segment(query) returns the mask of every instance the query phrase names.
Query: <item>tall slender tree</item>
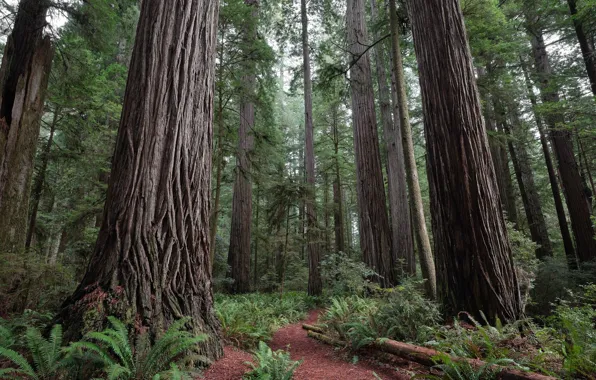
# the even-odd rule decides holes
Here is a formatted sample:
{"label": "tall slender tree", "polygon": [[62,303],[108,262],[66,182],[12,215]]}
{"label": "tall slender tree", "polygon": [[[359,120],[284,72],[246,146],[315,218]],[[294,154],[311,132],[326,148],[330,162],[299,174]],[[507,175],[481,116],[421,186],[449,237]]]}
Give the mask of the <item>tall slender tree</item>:
{"label": "tall slender tree", "polygon": [[[379,95],[381,123],[383,127],[384,137],[387,153],[387,162],[386,169],[387,173],[389,208],[393,247],[392,251],[393,259],[397,267],[399,276],[415,274],[416,270],[409,203],[408,198],[404,152],[402,141],[402,135],[398,117],[394,121],[392,117],[391,97],[385,65],[385,44],[378,43],[373,50],[373,57],[375,61]],[[377,20],[378,15],[377,6],[377,0],[371,0],[370,8],[373,20]],[[380,36],[376,32],[374,36],[375,40],[379,40]]]}
{"label": "tall slender tree", "polygon": [[510,246],[498,194],[495,174],[491,159],[462,12],[458,0],[407,0],[420,76],[427,146],[432,217],[438,278],[438,293],[448,312],[468,311],[479,317],[482,311],[491,322],[498,317],[504,320],[516,320],[522,312],[521,299]]}
{"label": "tall slender tree", "polygon": [[245,5],[250,8],[250,19],[246,21],[242,35],[244,39],[244,60],[241,84],[240,109],[240,125],[238,133],[238,145],[236,171],[236,175],[233,192],[231,225],[230,230],[230,241],[228,255],[228,265],[230,270],[227,276],[234,280],[229,286],[229,291],[233,293],[245,293],[250,291],[250,273],[252,210],[252,167],[250,155],[254,148],[254,136],[253,131],[255,123],[255,110],[254,105],[256,78],[256,68],[255,61],[251,57],[253,46],[257,39],[258,0],[244,0]]}
{"label": "tall slender tree", "polygon": [[320,247],[315,202],[315,165],[314,142],[314,132],[312,108],[312,85],[310,61],[310,51],[308,33],[308,17],[306,0],[301,0],[302,47],[303,51],[304,89],[305,129],[305,158],[306,182],[308,188],[306,202],[306,214],[307,224],[306,237],[308,249],[308,263],[309,271],[308,294],[314,296],[322,294],[322,282],[319,269],[320,261]]}
{"label": "tall slender tree", "polygon": [[[591,217],[589,202],[584,190],[584,186],[575,157],[573,146],[571,130],[565,126],[564,116],[558,112],[549,112],[544,115],[558,163],[561,182],[563,187],[576,244],[578,258],[581,263],[596,259],[596,242]],[[523,9],[526,19],[526,29],[531,41],[535,70],[541,94],[542,102],[546,104],[557,104],[559,100],[559,93],[553,81],[553,76],[549,58],[544,39],[542,25],[536,11],[535,3],[531,0],[525,0]]]}
{"label": "tall slender tree", "polygon": [[400,39],[397,9],[394,0],[389,0],[391,30],[393,74],[395,81],[395,115],[399,122],[402,133],[402,142],[406,164],[406,172],[411,201],[411,207],[420,263],[426,289],[427,295],[433,298],[436,296],[436,270],[426,225],[426,219],[424,211],[414,151],[414,147],[409,115],[402,58],[400,44]]}
{"label": "tall slender tree", "polygon": [[580,49],[586,70],[592,92],[596,97],[596,53],[592,44],[590,43],[589,38],[584,27],[584,23],[579,17],[578,13],[577,0],[567,0],[567,2],[578,42],[580,46]]}
{"label": "tall slender tree", "polygon": [[350,79],[352,100],[352,111],[357,179],[357,191],[359,214],[360,246],[364,262],[377,272],[381,285],[387,287],[395,284],[391,251],[392,245],[386,203],[379,146],[370,63],[370,59],[367,52],[368,34],[365,18],[364,0],[347,0],[347,30],[348,50],[351,55]]}
{"label": "tall slender tree", "polygon": [[44,37],[43,32],[46,25],[46,17],[50,4],[50,0],[20,0],[13,29],[6,42],[0,70],[0,213],[0,252],[23,250],[25,246],[29,206],[29,195],[37,141],[39,135],[41,118],[44,111],[44,101],[53,55],[53,47],[49,37]]}
{"label": "tall slender tree", "polygon": [[[214,312],[209,257],[209,226],[214,69],[218,3],[207,0],[143,0],[114,156],[103,221],[93,255],[82,281],[74,293],[65,303],[57,319],[64,324],[66,337],[72,339],[79,334],[85,320],[113,315],[126,320],[135,319],[138,327],[146,328],[154,341],[173,321],[184,317],[192,318],[186,328],[196,333],[207,333],[210,338],[199,346],[201,353],[212,359],[221,357],[220,325]],[[105,314],[96,315],[95,310],[104,310]]]}

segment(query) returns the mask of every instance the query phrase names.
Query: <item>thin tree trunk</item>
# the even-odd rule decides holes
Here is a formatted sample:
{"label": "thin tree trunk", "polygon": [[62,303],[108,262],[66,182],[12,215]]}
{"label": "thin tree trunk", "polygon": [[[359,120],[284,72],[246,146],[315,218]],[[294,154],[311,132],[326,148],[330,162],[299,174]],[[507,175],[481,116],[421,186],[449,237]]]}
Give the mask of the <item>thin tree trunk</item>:
{"label": "thin tree trunk", "polygon": [[[234,280],[227,289],[232,293],[245,293],[250,291],[250,273],[252,210],[252,168],[250,155],[254,147],[254,137],[252,133],[255,121],[254,103],[256,78],[255,73],[256,68],[254,62],[250,60],[250,51],[246,51],[245,65],[242,80],[242,93],[240,99],[240,126],[238,134],[238,144],[236,175],[233,192],[231,225],[230,230],[230,242],[228,254],[228,263],[230,270],[227,276]],[[247,20],[244,33],[245,43],[249,45],[254,42],[257,38],[258,0],[245,0],[245,5],[252,8],[252,20]]]}
{"label": "thin tree trunk", "polygon": [[[562,114],[549,112],[545,117],[559,166],[559,170],[576,243],[577,252],[580,263],[588,262],[596,258],[596,242],[593,229],[588,199],[585,193],[575,157],[571,135],[571,131],[565,127],[565,122]],[[531,15],[532,10],[526,8],[527,28],[531,41],[537,75],[543,104],[556,103],[560,100],[558,91],[553,88],[551,68],[541,28],[534,21],[538,18]]]}
{"label": "thin tree trunk", "polygon": [[329,208],[329,182],[328,175],[325,171],[323,174],[324,182],[324,198],[323,202],[324,206],[323,205],[324,223],[324,236],[325,246],[324,252],[330,252],[331,248],[331,238],[329,232],[330,217]]}
{"label": "thin tree trunk", "polygon": [[426,280],[425,284],[427,295],[434,299],[437,294],[436,273],[435,266],[426,224],[415,156],[414,147],[408,109],[402,58],[401,54],[398,17],[395,2],[390,0],[390,18],[392,37],[393,68],[397,98],[397,108],[396,113],[399,117],[399,121],[402,133],[402,142],[406,164],[406,170],[415,230],[416,241],[423,278]]}
{"label": "thin tree trunk", "polygon": [[512,120],[511,129],[507,123],[504,124],[505,130],[508,136],[508,146],[526,215],[532,240],[539,245],[535,252],[538,259],[543,259],[554,256],[544,217],[539,196],[535,184],[530,159],[526,147],[527,141],[527,137],[519,118],[518,110],[513,106],[508,110]]}
{"label": "thin tree trunk", "polygon": [[[384,136],[387,152],[387,163],[386,167],[388,186],[389,209],[393,247],[392,254],[398,278],[407,275],[415,275],[416,267],[414,252],[409,203],[408,198],[406,173],[402,135],[398,118],[392,119],[391,98],[391,93],[388,85],[385,64],[384,44],[377,44],[373,51],[373,56],[376,66],[379,93],[381,122],[383,126]],[[371,0],[371,18],[376,22],[378,17],[377,12],[377,0]],[[376,32],[373,39],[378,40],[380,36]]]}
{"label": "thin tree trunk", "polygon": [[306,237],[308,249],[308,265],[309,269],[308,294],[314,296],[322,294],[322,283],[319,266],[321,257],[319,241],[315,200],[315,165],[314,142],[314,131],[312,111],[312,89],[310,59],[310,49],[308,39],[308,17],[307,13],[306,0],[301,0],[302,43],[303,54],[304,84],[305,124],[305,164],[307,191],[306,204],[306,212],[307,226]]}
{"label": "thin tree trunk", "polygon": [[13,29],[7,40],[0,70],[0,216],[0,252],[15,252],[24,249],[27,237],[27,232],[31,178],[34,170],[34,162],[45,96],[54,50],[49,37],[43,37],[43,30],[46,24],[46,16],[50,3],[44,0],[21,0]]}
{"label": "thin tree trunk", "polygon": [[[151,341],[155,341],[174,321],[189,316],[187,328],[195,334],[205,333],[210,338],[198,345],[199,353],[211,359],[218,359],[223,353],[220,338],[220,324],[214,312],[209,261],[209,231],[214,69],[218,3],[207,0],[144,0],[141,10],[112,167],[103,221],[93,255],[83,279],[75,292],[64,304],[56,320],[65,326],[65,339],[70,340],[79,337],[86,317],[96,316],[95,322],[101,324],[109,314],[128,321],[133,316],[137,328],[147,329]],[[98,300],[97,294],[106,296]]]}
{"label": "thin tree trunk", "polygon": [[357,190],[359,213],[360,246],[364,262],[375,271],[379,276],[378,280],[383,287],[389,287],[395,284],[393,267],[391,234],[387,212],[377,129],[372,81],[369,55],[365,52],[368,41],[367,29],[365,19],[364,0],[348,0],[347,19],[348,50],[351,54],[353,64],[350,70],[350,76],[352,99],[352,112],[354,135],[354,145],[356,160]]}
{"label": "thin tree trunk", "polygon": [[516,320],[522,313],[522,304],[509,241],[500,203],[498,198],[496,178],[492,162],[462,13],[458,0],[408,0],[413,35],[418,64],[425,122],[435,249],[437,268],[438,291],[449,315],[465,309],[481,319],[480,311],[493,323],[497,318],[507,321]]}
{"label": "thin tree trunk", "polygon": [[60,114],[60,109],[55,109],[50,127],[48,139],[44,148],[41,154],[41,166],[32,188],[31,194],[32,198],[31,203],[31,209],[25,245],[26,250],[30,248],[35,231],[38,211],[45,181],[47,168],[49,163],[51,150],[58,118]]}
{"label": "thin tree trunk", "polygon": [[258,263],[259,241],[259,235],[260,231],[259,229],[260,221],[259,217],[260,209],[260,186],[256,193],[256,224],[255,228],[256,235],[254,241],[255,248],[254,249],[254,270],[253,285],[253,289],[257,290],[258,272]]}
{"label": "thin tree trunk", "polygon": [[337,117],[337,106],[334,106],[332,113],[333,115],[333,122],[332,126],[333,130],[334,156],[334,165],[335,177],[333,185],[334,214],[335,248],[337,252],[346,252],[345,239],[345,228],[343,194],[339,158],[339,135]]}
{"label": "thin tree trunk", "polygon": [[529,98],[531,102],[544,156],[552,192],[563,243],[569,268],[573,270],[578,268],[577,260],[573,243],[569,229],[557,178],[543,125],[541,116],[537,112],[537,99],[533,89],[525,62],[520,58]]}
{"label": "thin tree trunk", "polygon": [[592,176],[589,163],[587,159],[585,151],[583,145],[582,139],[580,136],[579,131],[577,131],[577,138],[580,161],[583,160],[585,167],[585,172],[589,180],[590,184],[590,188],[592,195],[592,196],[596,196],[596,188],[594,184],[593,176]]}
{"label": "thin tree trunk", "polygon": [[572,20],[582,55],[583,60],[585,65],[592,92],[596,97],[596,53],[587,38],[582,21],[578,17],[578,12],[576,0],[567,0]]}

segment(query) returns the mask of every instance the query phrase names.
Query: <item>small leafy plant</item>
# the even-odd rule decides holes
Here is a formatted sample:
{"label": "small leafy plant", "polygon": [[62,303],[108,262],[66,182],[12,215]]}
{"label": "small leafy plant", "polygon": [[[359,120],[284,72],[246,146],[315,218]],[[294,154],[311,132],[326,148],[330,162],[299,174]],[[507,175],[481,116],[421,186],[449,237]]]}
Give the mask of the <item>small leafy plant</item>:
{"label": "small leafy plant", "polygon": [[245,363],[253,369],[243,377],[246,380],[291,380],[297,367],[301,364],[301,361],[292,361],[289,354],[283,350],[273,351],[267,345],[267,344],[261,341],[259,344],[258,349],[254,351],[254,355],[256,364],[249,362]]}

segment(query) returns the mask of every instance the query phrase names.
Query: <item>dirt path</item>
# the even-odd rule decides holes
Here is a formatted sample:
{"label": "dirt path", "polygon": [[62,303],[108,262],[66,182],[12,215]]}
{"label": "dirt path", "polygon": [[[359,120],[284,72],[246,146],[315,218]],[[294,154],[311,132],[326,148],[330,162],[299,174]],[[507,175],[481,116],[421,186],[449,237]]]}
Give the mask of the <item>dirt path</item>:
{"label": "dirt path", "polygon": [[[373,357],[360,357],[355,365],[343,358],[342,353],[329,346],[308,338],[306,332],[301,327],[303,322],[310,323],[316,322],[318,315],[318,311],[311,311],[306,321],[287,326],[277,331],[269,345],[274,350],[283,349],[289,351],[293,360],[303,360],[302,364],[296,369],[294,380],[371,380],[380,379],[387,380],[392,379],[399,380],[411,379],[405,370],[396,371],[396,363],[389,365],[377,362]],[[248,369],[244,362],[251,360],[251,355],[245,352],[237,350],[231,347],[225,347],[225,357],[211,366],[205,374],[205,380],[239,380]]]}

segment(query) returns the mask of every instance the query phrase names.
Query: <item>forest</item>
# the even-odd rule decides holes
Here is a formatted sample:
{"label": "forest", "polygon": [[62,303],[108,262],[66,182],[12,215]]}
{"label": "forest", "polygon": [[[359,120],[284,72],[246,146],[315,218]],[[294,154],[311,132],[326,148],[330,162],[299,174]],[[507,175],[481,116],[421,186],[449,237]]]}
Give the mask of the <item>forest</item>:
{"label": "forest", "polygon": [[596,185],[596,0],[0,0],[0,379],[233,380],[515,379],[519,380],[596,379]]}

